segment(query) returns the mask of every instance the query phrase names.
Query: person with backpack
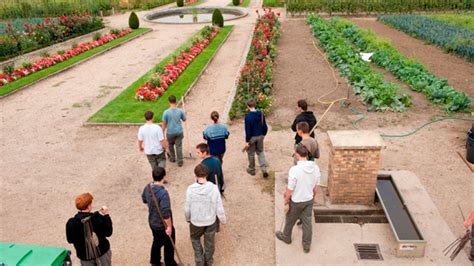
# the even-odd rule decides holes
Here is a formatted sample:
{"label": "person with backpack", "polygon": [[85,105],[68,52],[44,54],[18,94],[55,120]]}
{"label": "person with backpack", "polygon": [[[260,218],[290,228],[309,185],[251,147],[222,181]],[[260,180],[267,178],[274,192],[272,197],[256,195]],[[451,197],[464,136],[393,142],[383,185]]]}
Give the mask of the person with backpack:
{"label": "person with backpack", "polygon": [[112,221],[109,215],[109,210],[105,205],[98,211],[92,213],[92,206],[93,196],[89,193],[82,193],[75,198],[75,205],[79,212],[73,217],[69,219],[66,225],[66,235],[68,243],[73,244],[76,251],[77,256],[80,260],[82,266],[94,266],[98,265],[103,266],[111,266],[111,261],[112,253],[110,248],[110,244],[107,238],[111,236],[113,231]]}
{"label": "person with backpack", "polygon": [[246,143],[243,149],[247,151],[249,164],[247,169],[247,173],[251,175],[256,175],[255,162],[255,154],[257,154],[260,167],[264,178],[267,178],[269,174],[268,175],[267,163],[265,158],[264,149],[264,138],[268,131],[268,127],[263,112],[256,110],[256,102],[253,98],[247,101],[247,107],[249,111],[245,117],[245,137]]}
{"label": "person with backpack", "polygon": [[166,170],[161,167],[157,167],[152,172],[153,182],[145,187],[141,196],[143,203],[147,204],[149,212],[148,219],[153,236],[153,241],[151,249],[150,261],[151,265],[161,265],[161,248],[164,247],[164,261],[165,265],[177,265],[177,264],[174,258],[174,249],[173,244],[175,240],[175,229],[173,225],[173,221],[170,198],[167,190],[165,189],[164,184],[166,174]]}
{"label": "person with backpack", "polygon": [[230,134],[226,125],[219,123],[219,114],[216,110],[211,113],[211,119],[213,122],[212,124],[207,126],[203,133],[203,138],[206,140],[209,147],[210,155],[218,158],[222,166],[223,162],[223,158],[226,150],[226,140]]}
{"label": "person with backpack", "polygon": [[[189,223],[190,233],[190,237],[195,257],[195,262],[197,266],[212,265],[214,261],[213,256],[215,248],[215,236],[218,225],[218,219],[222,224],[226,224],[226,218],[220,194],[216,185],[207,181],[208,171],[206,166],[200,164],[195,167],[194,172],[197,181],[187,188],[184,208],[186,221]],[[202,236],[204,236],[204,250],[201,242]]]}

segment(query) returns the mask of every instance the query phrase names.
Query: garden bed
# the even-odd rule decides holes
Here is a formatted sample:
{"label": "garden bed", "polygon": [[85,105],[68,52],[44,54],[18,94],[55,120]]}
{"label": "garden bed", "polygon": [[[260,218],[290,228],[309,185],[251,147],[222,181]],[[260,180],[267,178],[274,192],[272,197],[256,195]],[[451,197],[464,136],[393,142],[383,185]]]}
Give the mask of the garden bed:
{"label": "garden bed", "polygon": [[62,42],[104,28],[102,19],[86,13],[82,15],[64,16],[53,18],[20,19],[4,22],[0,22],[0,61],[5,61],[11,58]]}
{"label": "garden bed", "polygon": [[362,60],[359,53],[349,42],[344,39],[338,31],[330,26],[329,22],[319,16],[311,15],[308,18],[308,22],[312,30],[313,34],[319,41],[320,45],[328,55],[328,59],[339,69],[341,75],[347,78],[353,89],[353,92],[361,98],[365,103],[369,105],[369,110],[376,111],[381,111],[390,110],[396,112],[403,112],[411,103],[410,96],[405,93],[400,93],[400,87],[393,83],[385,81],[382,74],[372,70],[369,63]]}
{"label": "garden bed", "polygon": [[400,80],[408,84],[413,91],[424,93],[429,100],[435,103],[444,105],[444,111],[449,112],[469,112],[470,103],[470,99],[465,93],[457,91],[449,85],[447,81],[439,78],[430,73],[424,66],[417,62],[404,56],[388,42],[378,36],[371,31],[360,29],[349,21],[335,17],[330,20],[331,27],[333,27],[358,48],[360,52],[369,52],[373,53],[372,62],[378,66],[390,72]]}
{"label": "garden bed", "polygon": [[273,86],[273,63],[277,55],[276,46],[277,41],[281,34],[280,25],[278,18],[280,14],[275,12],[270,8],[264,9],[261,15],[257,9],[258,17],[254,30],[250,48],[246,57],[246,61],[240,72],[240,77],[237,86],[236,94],[229,113],[229,118],[231,119],[243,117],[247,113],[246,102],[250,99],[256,100],[257,108],[267,114],[272,102],[270,94]]}
{"label": "garden bed", "polygon": [[447,22],[424,16],[412,15],[394,15],[392,16],[384,16],[378,17],[382,22],[394,28],[404,32],[410,35],[435,45],[443,49],[447,52],[452,53],[464,58],[469,61],[474,62],[474,47],[473,43],[474,37],[474,31],[453,25]]}
{"label": "garden bed", "polygon": [[150,29],[140,28],[122,37],[110,41],[102,45],[79,54],[68,59],[55,64],[32,73],[28,75],[0,86],[0,99],[34,84],[39,81],[59,73],[72,67],[75,65],[102,53],[119,46],[126,42],[136,38],[150,31]]}
{"label": "garden bed", "polygon": [[132,84],[113,100],[88,119],[86,124],[93,125],[108,124],[130,124],[143,122],[143,113],[148,110],[153,110],[158,121],[160,121],[162,114],[168,107],[167,97],[170,95],[175,95],[179,101],[186,95],[193,86],[195,82],[206,68],[209,63],[232,31],[233,26],[224,26],[209,44],[186,68],[173,83],[171,83],[156,101],[137,101],[135,97],[137,90],[150,80],[156,69],[165,67],[171,61],[173,57],[181,53],[196,37],[200,35],[201,31],[197,33],[181,46],[165,58],[151,70],[146,73]]}

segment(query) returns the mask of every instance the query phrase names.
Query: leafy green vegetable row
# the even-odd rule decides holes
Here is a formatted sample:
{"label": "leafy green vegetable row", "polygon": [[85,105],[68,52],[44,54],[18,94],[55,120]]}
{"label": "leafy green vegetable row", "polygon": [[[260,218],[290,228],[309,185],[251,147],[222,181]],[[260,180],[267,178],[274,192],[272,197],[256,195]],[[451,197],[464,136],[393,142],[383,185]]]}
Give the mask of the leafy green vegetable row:
{"label": "leafy green vegetable row", "polygon": [[399,87],[392,83],[385,82],[382,74],[373,72],[368,63],[362,60],[357,50],[347,41],[326,21],[319,16],[310,15],[307,20],[312,30],[314,36],[319,39],[320,45],[328,55],[329,60],[338,68],[342,76],[346,77],[351,85],[355,94],[360,96],[364,102],[370,105],[370,110],[376,110],[383,111],[388,109],[393,111],[400,112],[404,111],[411,103],[409,94],[398,94]]}
{"label": "leafy green vegetable row", "polygon": [[397,78],[409,84],[412,90],[419,92],[423,92],[428,98],[432,102],[444,105],[445,112],[469,112],[471,100],[465,93],[457,91],[448,85],[447,81],[438,78],[427,70],[424,66],[417,62],[406,57],[400,53],[386,41],[380,38],[370,31],[361,29],[349,21],[335,17],[331,19],[330,25],[337,31],[341,33],[345,38],[349,40],[363,52],[373,52],[372,62],[394,74]]}
{"label": "leafy green vegetable row", "polygon": [[453,10],[472,10],[473,6],[473,0],[285,0],[287,11],[291,13],[319,12],[334,13],[356,14],[364,12],[369,14],[372,13],[406,13],[416,11],[430,11]]}
{"label": "leafy green vegetable row", "polygon": [[380,16],[379,20],[390,26],[430,43],[436,45],[445,50],[466,58],[470,61],[474,61],[474,32],[469,30],[457,27],[445,22],[429,17],[414,15],[403,15],[399,16]]}

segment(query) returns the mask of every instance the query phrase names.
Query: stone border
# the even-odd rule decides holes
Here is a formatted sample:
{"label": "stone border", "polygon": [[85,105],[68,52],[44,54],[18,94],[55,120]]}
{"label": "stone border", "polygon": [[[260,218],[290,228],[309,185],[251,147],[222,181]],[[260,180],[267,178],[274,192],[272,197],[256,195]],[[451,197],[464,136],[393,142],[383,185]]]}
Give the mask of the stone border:
{"label": "stone border", "polygon": [[233,7],[228,7],[212,6],[206,7],[193,6],[189,7],[172,8],[162,11],[152,12],[148,13],[143,16],[144,20],[150,23],[161,24],[170,24],[177,25],[182,24],[186,25],[191,24],[204,24],[209,23],[212,21],[192,22],[159,22],[153,20],[170,15],[189,14],[195,9],[198,13],[206,13],[212,14],[213,9],[220,9],[223,13],[227,12],[228,13],[234,14],[237,16],[234,18],[224,19],[224,21],[229,21],[239,19],[247,16],[249,12],[247,8]]}
{"label": "stone border", "polygon": [[[208,66],[214,59],[217,54],[220,50],[231,34],[234,28],[232,26],[232,28],[224,39],[218,47],[216,51],[209,60],[204,67],[203,67],[198,75],[191,84],[188,89],[178,102],[177,105],[179,106],[183,106],[185,102],[185,99],[195,86],[198,81],[204,73]],[[140,126],[144,124],[142,123],[115,123],[93,122],[87,122],[87,121],[82,124],[83,127],[99,127],[103,126],[118,127],[129,127]],[[156,124],[160,124],[162,123],[158,123]]]}
{"label": "stone border", "polygon": [[152,29],[148,29],[148,30],[127,40],[120,43],[107,49],[97,53],[93,55],[75,63],[67,67],[57,71],[37,80],[25,85],[24,86],[19,88],[4,95],[0,96],[0,99],[3,99],[7,97],[20,91],[23,91],[28,88],[45,79],[49,78],[65,71],[73,68],[82,63],[94,58],[107,52],[113,49],[123,45],[131,41],[148,33],[153,31]]}
{"label": "stone border", "polygon": [[246,63],[248,54],[250,50],[253,37],[255,30],[255,26],[254,26],[250,34],[246,47],[244,51],[244,55],[238,69],[234,82],[234,84],[228,97],[225,105],[221,120],[222,123],[228,123],[229,119],[229,113],[231,109],[236,95],[236,91],[237,89],[241,74],[240,72],[245,64]]}

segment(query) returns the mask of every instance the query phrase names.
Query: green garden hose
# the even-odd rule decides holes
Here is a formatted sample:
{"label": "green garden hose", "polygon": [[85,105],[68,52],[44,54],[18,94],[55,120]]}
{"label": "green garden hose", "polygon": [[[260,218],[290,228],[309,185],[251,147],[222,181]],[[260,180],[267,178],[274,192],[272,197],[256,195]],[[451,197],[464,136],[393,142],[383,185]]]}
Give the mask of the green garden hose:
{"label": "green garden hose", "polygon": [[[393,134],[380,134],[381,137],[386,138],[399,138],[406,137],[412,135],[416,133],[423,128],[431,124],[442,121],[447,120],[469,121],[474,122],[474,118],[459,117],[451,116],[441,116],[443,117],[436,118],[432,121],[425,123],[411,132],[403,134],[391,135]],[[358,122],[359,123],[366,119],[368,116],[364,113],[352,107],[348,110],[361,116],[363,116],[351,122],[352,126],[357,130],[361,130],[362,129],[358,126]],[[342,106],[342,101],[341,104]]]}

